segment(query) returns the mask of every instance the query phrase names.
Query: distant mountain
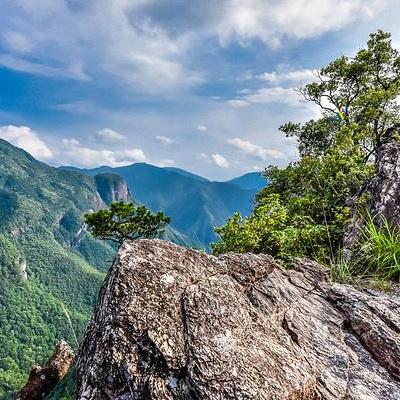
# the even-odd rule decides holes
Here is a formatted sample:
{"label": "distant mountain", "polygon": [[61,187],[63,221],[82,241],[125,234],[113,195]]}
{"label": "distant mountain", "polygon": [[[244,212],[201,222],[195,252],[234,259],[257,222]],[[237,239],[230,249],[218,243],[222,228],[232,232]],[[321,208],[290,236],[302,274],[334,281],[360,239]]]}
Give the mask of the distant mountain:
{"label": "distant mountain", "polygon": [[4,140],[0,140],[0,399],[7,398],[6,393],[21,387],[26,381],[28,372],[34,362],[41,363],[49,357],[57,341],[65,337],[71,344],[75,343],[74,333],[68,322],[70,317],[74,331],[79,338],[91,313],[101,284],[116,250],[105,243],[94,240],[82,227],[82,214],[90,209],[102,208],[109,201],[127,197],[127,185],[119,175],[107,175],[92,177],[51,167],[36,160],[24,151],[13,146]]}
{"label": "distant mountain", "polygon": [[266,179],[262,176],[260,172],[251,172],[230,180],[228,183],[236,184],[237,185],[243,189],[248,190],[254,190],[258,191],[262,189],[262,188],[266,186]]}
{"label": "distant mountain", "polygon": [[229,182],[213,182],[199,176],[177,168],[162,168],[144,163],[137,163],[128,166],[113,168],[107,166],[91,169],[78,169],[74,167],[61,167],[65,169],[78,171],[93,176],[97,174],[106,172],[121,175],[126,181],[135,200],[145,205],[154,211],[163,211],[172,218],[171,226],[177,232],[186,236],[198,246],[209,250],[210,242],[217,240],[217,236],[214,231],[214,227],[224,224],[234,211],[238,211],[245,216],[251,212],[255,194],[266,181],[257,173],[250,173]]}
{"label": "distant mountain", "polygon": [[107,204],[120,200],[127,202],[132,200],[127,184],[122,176],[110,173],[100,173],[96,175],[95,174],[94,178],[96,185],[97,190],[99,194],[103,201]]}
{"label": "distant mountain", "polygon": [[173,167],[164,167],[165,170],[167,170],[178,173],[184,176],[192,178],[198,180],[202,182],[206,182],[209,181],[209,180],[203,177],[193,173],[187,171],[179,168]]}

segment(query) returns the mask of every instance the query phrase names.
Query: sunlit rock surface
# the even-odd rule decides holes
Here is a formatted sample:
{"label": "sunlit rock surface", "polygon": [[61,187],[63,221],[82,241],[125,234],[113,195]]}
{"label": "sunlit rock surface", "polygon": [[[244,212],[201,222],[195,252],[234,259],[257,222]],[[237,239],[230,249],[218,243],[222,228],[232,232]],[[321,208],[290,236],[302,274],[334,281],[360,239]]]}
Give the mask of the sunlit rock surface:
{"label": "sunlit rock surface", "polygon": [[160,240],[142,240],[124,243],[103,285],[96,310],[88,327],[80,352],[77,370],[78,400],[111,399],[235,399],[314,400],[318,399],[391,400],[400,399],[400,301],[398,297],[372,292],[360,292],[350,286],[331,283],[325,270],[310,261],[299,261],[293,270],[283,270],[271,257],[264,255],[227,255],[217,258]]}

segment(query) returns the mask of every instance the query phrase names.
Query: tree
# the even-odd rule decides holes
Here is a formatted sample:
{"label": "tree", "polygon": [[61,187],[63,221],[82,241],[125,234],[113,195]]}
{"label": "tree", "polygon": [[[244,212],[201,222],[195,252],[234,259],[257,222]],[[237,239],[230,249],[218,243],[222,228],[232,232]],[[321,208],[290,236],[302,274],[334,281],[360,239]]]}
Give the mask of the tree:
{"label": "tree", "polygon": [[[257,233],[261,237],[249,247],[255,252],[267,252],[284,260],[297,256],[307,256],[319,259],[332,257],[338,251],[349,216],[351,200],[374,171],[375,154],[388,128],[400,122],[400,108],[397,100],[400,95],[400,53],[392,47],[389,33],[380,31],[370,35],[366,48],[362,49],[353,57],[342,56],[330,63],[315,74],[315,81],[298,90],[306,100],[318,106],[322,116],[302,124],[289,122],[281,126],[280,130],[285,136],[297,139],[299,160],[282,169],[270,165],[263,173],[270,184],[258,193],[254,214],[239,223],[243,227],[256,223],[254,219],[276,218],[261,210],[278,196],[280,205],[284,208],[286,216],[284,225]],[[213,247],[217,252],[221,249],[241,252],[246,247],[242,242],[239,247],[233,238],[235,234],[231,219],[226,226],[217,229],[222,241]],[[271,239],[281,237],[275,247],[271,247]]]}
{"label": "tree", "polygon": [[109,240],[121,244],[126,239],[150,238],[159,236],[163,232],[164,228],[170,221],[170,217],[165,216],[162,212],[153,213],[144,206],[131,203],[117,202],[112,202],[108,209],[104,209],[89,213],[84,215],[84,220],[95,237],[105,240]]}

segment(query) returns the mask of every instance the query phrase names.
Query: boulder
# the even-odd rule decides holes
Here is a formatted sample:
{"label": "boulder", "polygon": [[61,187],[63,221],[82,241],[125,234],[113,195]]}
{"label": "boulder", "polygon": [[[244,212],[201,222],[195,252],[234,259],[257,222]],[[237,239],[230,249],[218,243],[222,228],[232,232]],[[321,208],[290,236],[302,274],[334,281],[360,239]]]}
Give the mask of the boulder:
{"label": "boulder", "polygon": [[375,162],[376,168],[373,176],[360,190],[358,194],[351,200],[352,208],[352,216],[351,221],[346,230],[343,242],[343,250],[345,259],[349,260],[352,256],[352,252],[358,243],[364,226],[365,220],[363,216],[366,209],[377,224],[381,224],[385,218],[392,226],[400,228],[400,143],[395,134],[399,134],[400,126],[397,125],[392,128],[388,129],[382,142],[378,148]]}
{"label": "boulder", "polygon": [[326,270],[316,263],[299,259],[291,270],[285,270],[267,255],[231,254],[216,257],[159,240],[140,240],[125,243],[121,248],[101,290],[97,306],[87,329],[79,354],[77,366],[77,400],[134,399],[183,400],[261,399],[288,400],[394,400],[400,398],[400,300],[397,296],[370,291],[360,291],[350,286],[332,283]]}

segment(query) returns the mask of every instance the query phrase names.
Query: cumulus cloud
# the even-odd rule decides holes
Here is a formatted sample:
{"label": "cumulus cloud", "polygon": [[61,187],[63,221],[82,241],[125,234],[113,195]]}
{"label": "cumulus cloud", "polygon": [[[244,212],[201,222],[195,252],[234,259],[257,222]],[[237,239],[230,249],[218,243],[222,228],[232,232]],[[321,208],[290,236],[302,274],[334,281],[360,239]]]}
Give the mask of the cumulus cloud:
{"label": "cumulus cloud", "polygon": [[210,155],[207,154],[202,152],[198,156],[199,159],[204,160],[209,164],[213,164],[221,168],[227,168],[231,165],[230,164],[226,158],[220,154],[219,153],[215,153]]}
{"label": "cumulus cloud", "polygon": [[69,139],[66,138],[62,140],[63,146],[61,154],[64,163],[70,163],[74,165],[78,165],[84,167],[95,167],[101,165],[106,165],[114,167],[122,166],[137,162],[142,162],[148,160],[142,149],[134,148],[121,150],[95,149],[84,146],[77,140],[73,138]]}
{"label": "cumulus cloud", "polygon": [[160,143],[166,145],[174,143],[172,142],[174,141],[170,138],[169,137],[160,135],[161,136],[156,136],[156,140]]}
{"label": "cumulus cloud", "polygon": [[226,103],[232,107],[239,108],[247,107],[252,104],[282,103],[293,107],[304,107],[304,100],[298,92],[294,88],[274,87],[265,87],[256,90],[250,93],[237,98],[228,100]]}
{"label": "cumulus cloud", "polygon": [[203,132],[207,132],[208,130],[207,126],[203,125],[198,125],[197,128],[198,131]]}
{"label": "cumulus cloud", "polygon": [[307,83],[315,79],[315,71],[310,69],[302,69],[298,70],[284,72],[273,71],[271,72],[266,72],[257,76],[257,78],[268,82],[274,84],[279,84],[283,82],[303,82]]}
{"label": "cumulus cloud", "polygon": [[228,143],[232,145],[246,155],[251,156],[251,157],[265,161],[271,158],[279,158],[283,157],[283,153],[281,151],[274,149],[268,149],[252,143],[249,141],[238,138],[232,138],[228,139]]}
{"label": "cumulus cloud", "polygon": [[221,0],[216,3],[212,0],[203,0],[201,8],[196,2],[169,1],[167,8],[162,0],[111,1],[107,0],[95,0],[84,2],[68,0],[17,0],[3,0],[0,30],[0,44],[3,52],[0,56],[0,65],[33,74],[74,79],[87,80],[100,73],[106,73],[127,84],[145,91],[163,91],[167,89],[197,84],[204,81],[204,74],[191,68],[190,56],[194,46],[200,46],[211,37],[218,38],[222,46],[234,40],[244,45],[250,41],[259,40],[272,47],[279,45],[283,38],[294,38],[301,39],[319,36],[342,28],[358,20],[370,18],[378,13],[384,6],[382,1],[348,0],[284,0],[278,2],[274,0]]}
{"label": "cumulus cloud", "polygon": [[0,126],[0,138],[4,139],[21,148],[25,150],[35,157],[41,159],[47,159],[52,157],[53,153],[45,142],[40,138],[38,134],[29,127],[23,126],[18,126],[20,127],[10,125],[6,126]]}
{"label": "cumulus cloud", "polygon": [[102,142],[105,143],[111,144],[121,142],[125,137],[121,134],[111,129],[107,128],[101,130],[96,133],[95,137]]}
{"label": "cumulus cloud", "polygon": [[[172,37],[166,29],[152,22],[151,15],[142,13],[142,9],[148,2],[144,0],[132,1],[124,1],[95,0],[88,2],[80,2],[68,0],[49,1],[43,0],[32,3],[26,0],[20,0],[17,8],[14,0],[3,0],[2,5],[3,14],[0,30],[0,44],[5,49],[0,56],[0,65],[23,72],[57,78],[88,80],[98,73],[111,75],[133,87],[145,91],[155,91],[191,85],[203,81],[200,72],[188,70],[184,64],[184,54],[191,47],[184,31],[176,38]],[[14,21],[22,21],[18,25]]]}
{"label": "cumulus cloud", "polygon": [[230,0],[225,3],[224,15],[215,26],[222,44],[236,39],[245,45],[248,40],[258,39],[272,47],[279,46],[283,37],[290,37],[302,39],[318,36],[330,31],[337,30],[359,19],[368,19],[378,12],[383,5],[375,1],[355,0],[351,1],[345,0],[310,0],[306,2],[302,0],[283,0],[278,2],[274,0]]}
{"label": "cumulus cloud", "polygon": [[216,153],[211,155],[211,159],[213,163],[219,167],[224,168],[228,168],[230,165],[227,159],[223,156],[220,154]]}

